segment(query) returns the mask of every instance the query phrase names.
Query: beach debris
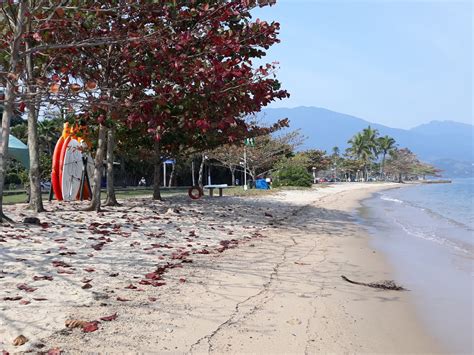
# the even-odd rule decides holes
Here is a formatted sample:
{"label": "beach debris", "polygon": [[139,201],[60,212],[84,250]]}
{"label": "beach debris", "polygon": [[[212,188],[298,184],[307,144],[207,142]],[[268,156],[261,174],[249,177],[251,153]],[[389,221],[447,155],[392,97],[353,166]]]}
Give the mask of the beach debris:
{"label": "beach debris", "polygon": [[118,296],[117,299],[117,301],[126,302],[131,300],[126,298],[125,298]]}
{"label": "beach debris", "polygon": [[404,291],[408,290],[403,287],[398,285],[392,280],[385,280],[373,283],[367,283],[354,281],[349,279],[345,276],[341,274],[341,278],[346,281],[350,283],[369,287],[386,290]]}
{"label": "beach debris", "polygon": [[22,298],[22,296],[6,296],[8,297],[4,297],[3,300],[6,301],[14,301],[21,300]]}
{"label": "beach debris", "polygon": [[26,284],[22,283],[23,284],[18,284],[17,287],[20,291],[21,290],[28,292],[33,292],[37,290],[37,288],[31,287]]}
{"label": "beach debris", "polygon": [[272,217],[274,216],[270,213],[266,212],[264,213],[265,217]]}
{"label": "beach debris", "polygon": [[24,335],[20,335],[13,340],[13,345],[16,346],[20,346],[28,342],[28,337],[27,339]]}
{"label": "beach debris", "polygon": [[39,219],[40,218],[32,217],[26,217],[23,219],[23,223],[28,224],[41,225],[41,223]]}
{"label": "beach debris", "polygon": [[87,321],[83,321],[75,319],[71,320],[66,320],[65,325],[66,327],[71,329],[74,328],[82,328],[88,323]]}
{"label": "beach debris", "polygon": [[93,321],[91,322],[87,322],[83,327],[83,332],[88,333],[93,332],[97,330],[98,330],[98,326],[99,322],[97,321]]}
{"label": "beach debris", "polygon": [[53,348],[49,350],[48,349],[47,355],[60,355],[62,352],[60,348]]}
{"label": "beach debris", "polygon": [[117,319],[117,313],[115,313],[109,316],[105,316],[100,318],[100,320],[105,321],[112,321],[116,319]]}

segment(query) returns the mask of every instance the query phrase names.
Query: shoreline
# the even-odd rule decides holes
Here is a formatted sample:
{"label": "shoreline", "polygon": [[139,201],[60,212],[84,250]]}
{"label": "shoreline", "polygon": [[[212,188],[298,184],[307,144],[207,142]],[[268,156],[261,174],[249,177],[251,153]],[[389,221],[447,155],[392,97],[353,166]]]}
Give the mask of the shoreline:
{"label": "shoreline", "polygon": [[[182,216],[195,210],[203,227],[192,233],[206,238],[205,244],[211,253],[192,253],[187,262],[171,270],[162,277],[165,284],[160,287],[143,286],[141,291],[123,286],[129,283],[136,285],[137,277],[131,274],[119,283],[121,276],[111,279],[93,272],[93,289],[65,292],[64,296],[77,294],[58,308],[56,302],[46,302],[41,305],[49,310],[47,320],[52,335],[45,334],[19,348],[13,348],[5,341],[0,346],[10,351],[32,349],[41,344],[44,349],[58,348],[68,352],[98,351],[103,352],[124,352],[132,350],[142,352],[170,351],[177,352],[292,352],[303,353],[326,352],[439,352],[440,348],[425,331],[415,316],[408,295],[403,292],[377,290],[345,282],[340,276],[344,275],[357,281],[370,282],[393,278],[393,273],[383,255],[373,250],[369,243],[371,237],[354,219],[354,210],[361,201],[377,191],[400,186],[396,184],[355,184],[337,185],[311,191],[292,191],[256,198],[207,199],[198,204],[184,204],[180,200],[152,205],[164,211],[168,222],[179,222],[182,229],[197,228],[195,223]],[[100,323],[100,329],[93,333],[64,329],[64,319],[81,319],[92,320],[117,313],[117,320]],[[212,252],[211,242],[222,248],[222,238],[235,238],[237,242],[221,252]],[[127,266],[148,272],[155,258],[141,260],[147,267],[131,264]],[[105,246],[103,251],[120,258],[124,251]],[[143,235],[139,232],[131,238],[144,244]],[[13,316],[24,318],[19,309],[9,309]],[[219,229],[226,233],[218,239],[214,240]],[[2,300],[3,311],[11,305]],[[103,224],[105,215],[96,217]],[[172,212],[178,205],[182,212]],[[0,322],[0,335],[5,325]],[[103,271],[110,274],[110,267]],[[45,326],[38,321],[37,327]],[[145,213],[135,205],[135,209]]]}
{"label": "shoreline", "polygon": [[[371,198],[363,202],[362,221],[372,236],[372,247],[385,254],[397,277],[405,283],[411,291],[410,295],[416,311],[425,326],[442,345],[445,351],[451,353],[468,353],[472,351],[472,319],[469,315],[472,308],[472,244],[468,225],[451,219],[430,209],[434,191],[428,193],[425,189],[411,192],[407,191],[394,191]],[[421,199],[425,195],[429,196],[427,200]]]}

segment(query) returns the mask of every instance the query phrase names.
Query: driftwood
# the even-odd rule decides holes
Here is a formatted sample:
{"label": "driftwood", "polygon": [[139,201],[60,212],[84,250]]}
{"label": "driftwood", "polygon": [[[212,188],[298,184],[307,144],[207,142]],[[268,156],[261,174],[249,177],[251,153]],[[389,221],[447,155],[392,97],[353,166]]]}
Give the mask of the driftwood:
{"label": "driftwood", "polygon": [[392,280],[384,280],[379,282],[373,283],[367,283],[354,281],[349,279],[345,276],[341,274],[341,278],[346,281],[350,283],[369,287],[386,290],[404,291],[408,290],[403,287],[398,285]]}

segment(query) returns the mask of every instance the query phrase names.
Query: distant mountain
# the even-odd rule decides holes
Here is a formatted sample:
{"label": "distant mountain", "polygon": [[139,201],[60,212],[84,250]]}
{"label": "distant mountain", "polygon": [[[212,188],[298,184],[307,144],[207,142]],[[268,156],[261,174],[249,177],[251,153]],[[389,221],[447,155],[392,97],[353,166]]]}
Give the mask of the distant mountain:
{"label": "distant mountain", "polygon": [[473,144],[474,126],[452,121],[435,121],[415,127],[409,130],[393,128],[370,122],[364,119],[316,107],[299,107],[295,108],[285,108],[265,109],[262,113],[263,121],[272,122],[278,119],[287,117],[290,121],[290,130],[300,129],[307,138],[302,149],[317,148],[330,152],[333,146],[338,146],[342,151],[348,147],[347,141],[357,132],[369,126],[378,130],[381,135],[389,135],[396,139],[399,147],[407,147],[417,154],[422,161],[431,162],[445,160],[457,161],[470,163],[474,161]]}

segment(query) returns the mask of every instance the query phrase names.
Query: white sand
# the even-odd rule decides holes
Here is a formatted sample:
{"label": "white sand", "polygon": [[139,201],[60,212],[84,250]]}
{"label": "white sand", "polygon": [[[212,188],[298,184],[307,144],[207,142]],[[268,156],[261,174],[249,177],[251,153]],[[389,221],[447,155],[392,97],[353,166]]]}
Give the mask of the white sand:
{"label": "white sand", "polygon": [[[47,226],[0,226],[0,348],[9,351],[46,350],[57,347],[69,352],[206,352],[299,353],[332,352],[426,352],[439,349],[422,329],[404,292],[382,291],[345,283],[340,275],[364,281],[375,281],[392,277],[383,257],[369,248],[367,234],[354,223],[350,213],[360,199],[390,185],[343,184],[310,191],[290,191],[270,196],[254,198],[225,197],[193,201],[176,197],[165,202],[153,202],[148,199],[129,200],[122,206],[100,214],[79,212],[80,204],[53,204],[53,212],[39,216]],[[117,313],[117,319],[109,322],[101,321],[98,331],[91,333],[65,329],[66,319],[94,320]],[[160,279],[153,280],[144,276],[162,265],[172,265]],[[7,213],[16,220],[22,220],[23,206],[7,206]],[[30,342],[15,348],[11,341],[20,334],[26,335]],[[20,283],[36,289],[32,292],[18,289]],[[54,280],[34,280],[33,276],[52,276]],[[67,263],[65,267],[53,266],[53,260]],[[87,279],[92,288],[83,289]],[[140,284],[143,279],[156,285]]]}

